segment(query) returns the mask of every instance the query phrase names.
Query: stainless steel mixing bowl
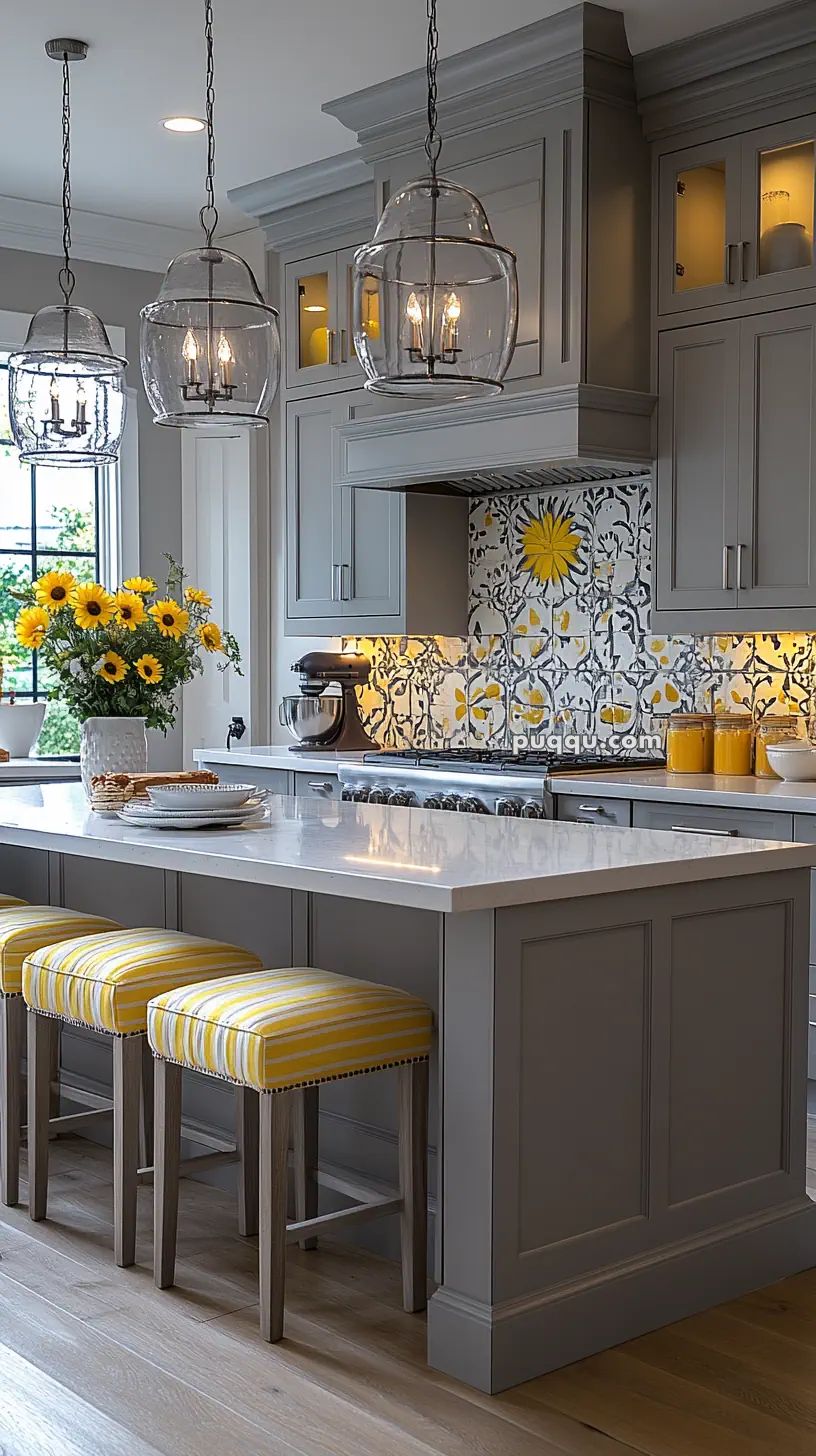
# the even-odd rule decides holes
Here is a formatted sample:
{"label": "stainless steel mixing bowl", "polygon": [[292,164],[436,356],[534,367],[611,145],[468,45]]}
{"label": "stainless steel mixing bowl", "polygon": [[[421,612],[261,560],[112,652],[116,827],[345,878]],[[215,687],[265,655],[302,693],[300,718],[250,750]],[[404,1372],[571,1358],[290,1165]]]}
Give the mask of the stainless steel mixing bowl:
{"label": "stainless steel mixing bowl", "polygon": [[286,727],[295,739],[304,744],[315,746],[329,744],[339,735],[342,724],[343,710],[343,698],[339,695],[322,694],[318,696],[288,696],[283,698],[279,710],[279,718],[282,726]]}

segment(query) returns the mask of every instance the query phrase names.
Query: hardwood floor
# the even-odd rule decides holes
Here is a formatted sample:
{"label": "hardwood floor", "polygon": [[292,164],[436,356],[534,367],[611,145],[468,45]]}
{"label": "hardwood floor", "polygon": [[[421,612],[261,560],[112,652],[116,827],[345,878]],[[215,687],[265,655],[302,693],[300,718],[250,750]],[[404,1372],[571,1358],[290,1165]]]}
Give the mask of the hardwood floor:
{"label": "hardwood floor", "polygon": [[[234,1202],[217,1190],[182,1182],[178,1287],[160,1294],[151,1284],[151,1191],[140,1189],[137,1267],[122,1271],[112,1264],[110,1153],[75,1138],[53,1145],[49,1221],[32,1226],[24,1205],[0,1217],[0,1453],[7,1456],[204,1456],[219,1450],[234,1456],[479,1456],[812,1456],[816,1449],[816,1270],[490,1399],[424,1368],[424,1319],[402,1314],[398,1267],[335,1244],[311,1253],[289,1250],[285,1340],[271,1349],[258,1336],[256,1247],[237,1236]],[[813,1120],[811,1161],[816,1186],[816,1124]]]}

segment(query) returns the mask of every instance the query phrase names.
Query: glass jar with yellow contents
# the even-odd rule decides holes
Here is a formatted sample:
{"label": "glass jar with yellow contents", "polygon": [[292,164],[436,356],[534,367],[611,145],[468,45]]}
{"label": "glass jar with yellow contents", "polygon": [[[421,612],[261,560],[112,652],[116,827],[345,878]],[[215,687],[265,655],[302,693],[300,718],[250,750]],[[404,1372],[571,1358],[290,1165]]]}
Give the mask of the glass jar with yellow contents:
{"label": "glass jar with yellow contents", "polygon": [[757,725],[755,745],[755,775],[760,778],[778,779],[779,775],[771,768],[766,751],[768,746],[791,741],[797,741],[803,736],[799,729],[804,720],[797,715],[780,715],[778,716],[767,716]]}
{"label": "glass jar with yellow contents", "polygon": [[672,714],[668,721],[666,739],[667,772],[679,774],[702,774],[712,772],[713,761],[714,720],[712,715],[702,714]]}
{"label": "glass jar with yellow contents", "polygon": [[714,773],[720,775],[748,776],[752,774],[754,733],[751,716],[736,714],[718,714],[715,719],[714,730]]}

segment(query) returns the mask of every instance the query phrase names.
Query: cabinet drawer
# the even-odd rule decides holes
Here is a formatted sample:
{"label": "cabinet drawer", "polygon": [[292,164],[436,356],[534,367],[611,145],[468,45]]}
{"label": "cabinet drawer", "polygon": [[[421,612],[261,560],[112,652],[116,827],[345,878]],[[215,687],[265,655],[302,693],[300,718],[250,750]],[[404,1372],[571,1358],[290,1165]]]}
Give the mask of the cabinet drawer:
{"label": "cabinet drawer", "polygon": [[557,797],[557,816],[559,820],[574,822],[592,823],[601,826],[611,826],[630,827],[631,823],[632,804],[630,800],[604,798],[595,796],[564,794]]}
{"label": "cabinet drawer", "polygon": [[290,772],[282,769],[269,769],[217,763],[209,764],[201,762],[200,767],[209,768],[218,776],[220,782],[224,784],[247,784],[281,795],[287,795],[292,793]]}
{"label": "cabinet drawer", "polygon": [[769,811],[735,810],[716,806],[688,805],[672,803],[634,801],[632,822],[635,827],[677,830],[770,840],[791,841],[793,836],[793,815]]}
{"label": "cabinet drawer", "polygon": [[306,797],[321,801],[340,798],[341,789],[339,777],[331,774],[315,771],[311,773],[299,772],[295,773],[295,794],[299,797]]}

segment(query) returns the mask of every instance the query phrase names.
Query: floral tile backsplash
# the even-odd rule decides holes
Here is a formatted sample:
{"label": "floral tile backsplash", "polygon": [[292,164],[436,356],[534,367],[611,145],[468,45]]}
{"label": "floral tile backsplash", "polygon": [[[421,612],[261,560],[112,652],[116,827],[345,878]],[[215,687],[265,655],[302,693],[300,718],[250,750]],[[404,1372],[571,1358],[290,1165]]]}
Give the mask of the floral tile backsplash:
{"label": "floral tile backsplash", "polygon": [[816,636],[805,634],[705,637],[654,635],[650,630],[651,578],[651,484],[645,478],[531,496],[504,495],[475,502],[470,513],[470,635],[467,639],[421,638],[349,639],[373,661],[372,679],[359,698],[370,734],[385,747],[519,747],[536,744],[548,732],[633,734],[654,732],[654,720],[675,711],[812,712],[816,674]]}

